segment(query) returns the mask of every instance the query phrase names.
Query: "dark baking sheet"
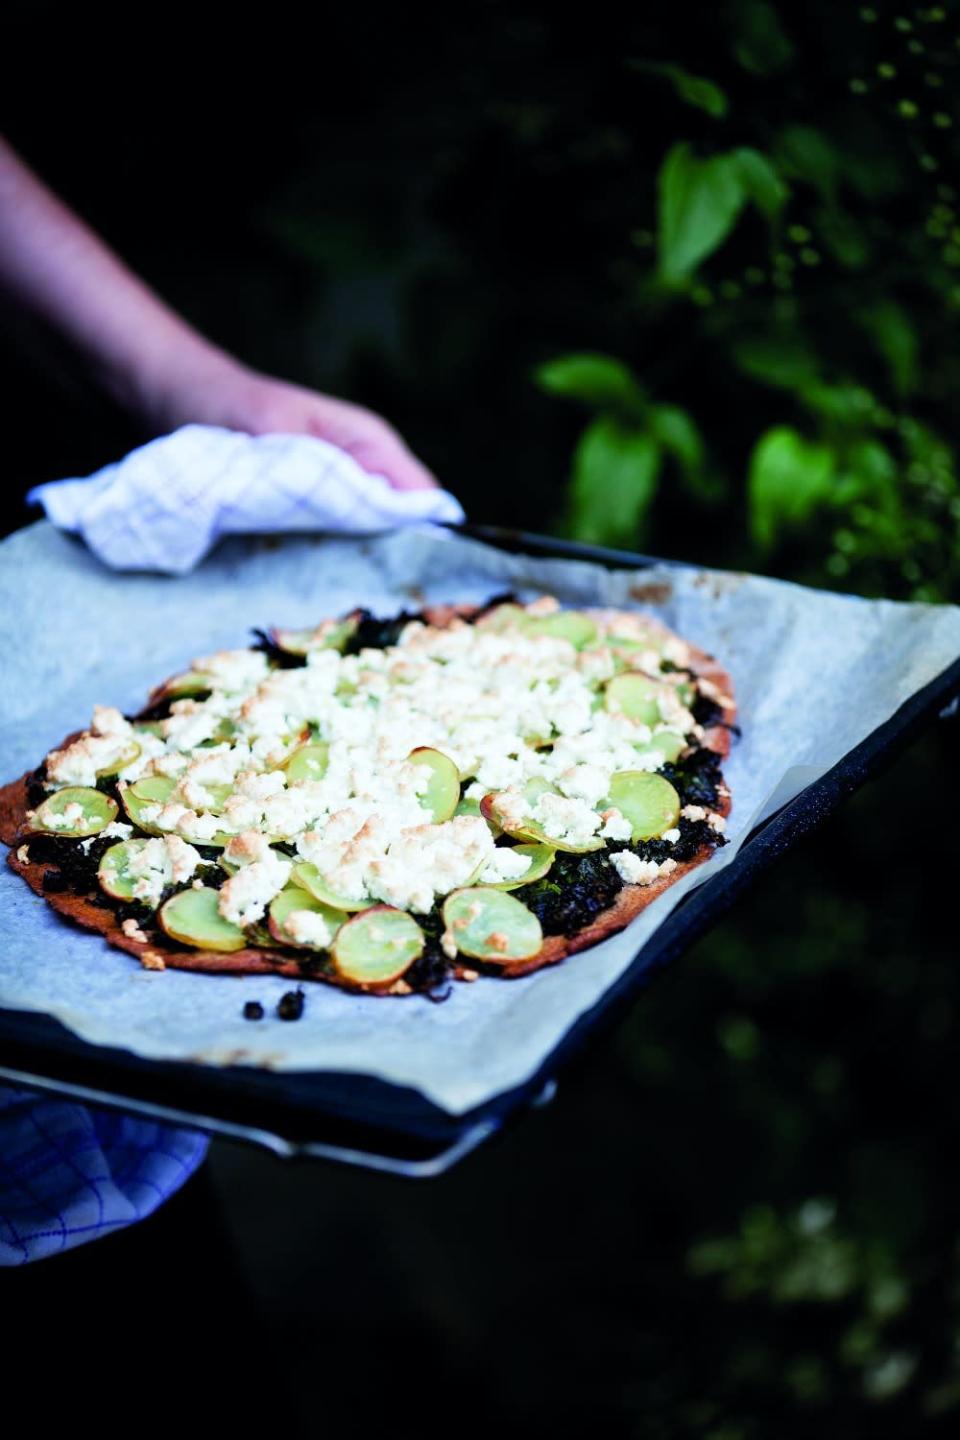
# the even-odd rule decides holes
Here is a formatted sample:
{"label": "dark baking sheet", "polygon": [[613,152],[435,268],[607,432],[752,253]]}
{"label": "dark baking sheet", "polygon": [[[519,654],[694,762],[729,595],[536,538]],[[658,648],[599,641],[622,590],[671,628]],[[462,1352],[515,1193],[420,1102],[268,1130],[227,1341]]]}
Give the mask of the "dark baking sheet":
{"label": "dark baking sheet", "polygon": [[[465,1115],[451,1116],[413,1090],[368,1077],[318,1072],[274,1072],[248,1067],[212,1067],[144,1060],[126,1051],[87,1044],[51,1018],[35,1013],[0,1011],[0,1076],[11,1083],[40,1088],[89,1102],[114,1106],[263,1145],[280,1154],[315,1156],[418,1177],[441,1173],[532,1105],[549,1098],[558,1076],[585,1047],[614,1025],[650,978],[706,932],[762,870],[819,823],[960,696],[960,658],[847,755],[750,835],[732,862],[682,900],[641,949],[629,969],[567,1033],[530,1080]],[[501,548],[533,554],[581,558],[616,568],[635,569],[662,562],[640,555],[568,543],[496,527],[466,526],[464,532]]]}

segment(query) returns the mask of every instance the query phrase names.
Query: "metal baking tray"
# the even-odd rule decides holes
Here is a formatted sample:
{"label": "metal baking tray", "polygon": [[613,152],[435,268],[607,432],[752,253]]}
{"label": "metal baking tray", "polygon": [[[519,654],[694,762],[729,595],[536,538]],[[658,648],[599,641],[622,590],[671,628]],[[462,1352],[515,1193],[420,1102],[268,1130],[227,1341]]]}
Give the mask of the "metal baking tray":
{"label": "metal baking tray", "polygon": [[[124,1050],[89,1044],[44,1014],[0,1010],[0,1080],[98,1105],[108,1106],[264,1146],[281,1155],[321,1158],[414,1177],[440,1174],[536,1104],[547,1102],[569,1064],[615,1024],[653,976],[709,930],[757,875],[830,814],[936,718],[956,709],[960,695],[959,658],[821,777],[751,833],[733,860],[683,899],[638,952],[630,967],[576,1023],[529,1080],[464,1115],[452,1116],[415,1091],[367,1076],[320,1072],[272,1072],[251,1067],[207,1067],[178,1062],[144,1060]],[[500,548],[534,555],[582,559],[614,568],[640,569],[665,562],[634,553],[604,549],[496,527],[466,525],[461,532]]]}

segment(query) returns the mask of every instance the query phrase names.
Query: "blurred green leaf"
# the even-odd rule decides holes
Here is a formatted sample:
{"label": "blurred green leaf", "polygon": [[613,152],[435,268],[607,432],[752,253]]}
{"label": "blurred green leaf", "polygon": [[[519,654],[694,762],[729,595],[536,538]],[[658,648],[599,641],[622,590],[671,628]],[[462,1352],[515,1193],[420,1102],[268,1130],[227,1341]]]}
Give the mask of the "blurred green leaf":
{"label": "blurred green leaf", "polygon": [[771,160],[756,150],[744,147],[736,150],[730,156],[730,162],[738,176],[746,196],[751,199],[768,219],[774,218],[782,208],[789,195],[789,190]]}
{"label": "blurred green leaf", "polygon": [[648,417],[649,431],[662,447],[665,454],[674,460],[688,491],[702,501],[715,502],[724,495],[725,487],[722,476],[709,473],[706,466],[706,447],[697,425],[687,411],[679,407],[666,404],[651,405]]}
{"label": "blurred green leaf", "polygon": [[691,74],[678,65],[632,60],[629,68],[648,74],[660,76],[671,82],[678,97],[687,103],[706,112],[714,118],[721,118],[727,113],[728,103],[725,93],[713,82],[705,78]]}
{"label": "blurred green leaf", "polygon": [[719,155],[703,160],[695,157],[688,143],[677,143],[668,153],[659,175],[659,263],[662,280],[676,285],[688,278],[700,262],[718,248],[729,235],[746,198],[742,177],[727,155]]}
{"label": "blurred green leaf", "polygon": [[828,446],[807,441],[796,431],[788,427],[775,427],[764,434],[756,444],[750,462],[748,485],[750,524],[754,539],[762,549],[769,550],[785,528],[801,526],[818,507],[830,498],[836,467],[836,455]]}
{"label": "blurred green leaf", "polygon": [[[875,500],[888,503],[897,500],[898,467],[888,448],[873,437],[857,441],[846,450],[844,461],[845,467],[857,481],[859,494],[866,491],[872,494]],[[846,498],[838,495],[838,499]]]}
{"label": "blurred green leaf", "polygon": [[775,387],[796,390],[816,382],[819,376],[818,360],[798,335],[792,333],[781,337],[754,337],[740,342],[733,351],[737,363],[743,371],[758,381]]}
{"label": "blurred green leaf", "polygon": [[702,468],[705,456],[704,442],[696,425],[687,411],[675,406],[664,404],[657,404],[650,409],[650,431],[668,453],[674,457],[686,475],[696,475]]}
{"label": "blurred green leaf", "polygon": [[695,76],[675,67],[671,67],[673,81],[677,94],[688,103],[704,111],[715,118],[721,118],[727,113],[728,103],[725,93],[715,84],[706,78]]}
{"label": "blurred green leaf", "polygon": [[834,197],[840,181],[841,165],[840,156],[832,141],[819,130],[809,126],[789,125],[781,131],[774,145],[774,153],[781,170],[789,176],[812,185],[828,200]]}
{"label": "blurred green leaf", "polygon": [[893,300],[881,299],[859,313],[860,323],[873,340],[888,366],[893,387],[903,396],[915,391],[918,381],[918,357],[919,345],[916,332],[905,310]]}
{"label": "blurred green leaf", "polygon": [[764,0],[736,0],[729,7],[735,41],[732,52],[744,69],[759,75],[775,74],[786,67],[793,58],[793,46],[783,29],[776,8]]}
{"label": "blurred green leaf", "polygon": [[789,193],[770,160],[757,151],[747,147],[701,160],[693,154],[690,145],[684,142],[671,147],[662,166],[658,182],[659,266],[661,279],[670,286],[686,281],[702,261],[719,248],[728,237],[745,205],[752,200],[769,220],[779,212]]}
{"label": "blurred green leaf", "polygon": [[614,358],[598,354],[576,354],[554,359],[539,366],[535,373],[536,384],[548,393],[574,399],[599,408],[619,409],[628,414],[640,415],[645,402],[642,388],[627,366]]}
{"label": "blurred green leaf", "polygon": [[837,261],[847,269],[862,269],[870,258],[870,248],[864,229],[852,215],[836,205],[826,205],[818,212],[815,223],[820,240]]}
{"label": "blurred green leaf", "polygon": [[808,409],[836,427],[861,430],[864,422],[862,399],[864,391],[859,386],[842,383],[825,383],[818,378],[796,385],[796,392],[798,397]]}
{"label": "blurred green leaf", "polygon": [[626,425],[611,416],[601,416],[586,428],[575,453],[569,511],[571,531],[574,537],[589,543],[613,545],[635,545],[655,495],[661,460],[661,447],[651,435]]}

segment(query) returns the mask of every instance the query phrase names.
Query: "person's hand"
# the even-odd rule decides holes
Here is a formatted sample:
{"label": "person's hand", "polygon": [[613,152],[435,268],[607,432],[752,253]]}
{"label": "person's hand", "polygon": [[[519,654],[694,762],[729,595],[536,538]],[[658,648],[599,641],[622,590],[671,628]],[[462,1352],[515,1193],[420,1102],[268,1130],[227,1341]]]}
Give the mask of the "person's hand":
{"label": "person's hand", "polygon": [[189,422],[217,425],[257,435],[271,433],[309,434],[328,441],[349,453],[366,472],[383,474],[395,490],[436,488],[438,481],[408,448],[398,433],[380,416],[364,407],[246,369],[226,356],[217,356],[211,365],[202,367],[203,373],[183,377],[165,397],[156,419],[161,429],[174,429]]}
{"label": "person's hand", "polygon": [[156,436],[193,421],[258,434],[277,432],[314,435],[348,452],[366,472],[382,474],[398,490],[434,488],[438,483],[384,418],[360,406],[254,372],[203,337],[150,290],[109,248],[38,179],[0,136],[0,290],[61,334],[86,357],[91,373]]}

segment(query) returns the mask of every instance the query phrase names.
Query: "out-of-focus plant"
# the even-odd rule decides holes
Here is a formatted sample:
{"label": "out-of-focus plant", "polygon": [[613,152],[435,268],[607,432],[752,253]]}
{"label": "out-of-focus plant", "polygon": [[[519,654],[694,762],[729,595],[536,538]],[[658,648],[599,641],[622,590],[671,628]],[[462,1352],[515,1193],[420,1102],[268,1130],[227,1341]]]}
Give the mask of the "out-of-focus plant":
{"label": "out-of-focus plant", "polygon": [[651,399],[627,365],[606,355],[573,355],[543,364],[536,377],[544,391],[580,402],[595,413],[581,436],[575,454],[566,523],[567,530],[578,538],[595,544],[632,545],[645,538],[647,519],[665,463],[671,462],[688,492],[695,498],[710,499],[717,489],[705,470],[705,449],[698,428],[687,410]]}
{"label": "out-of-focus plant", "polygon": [[[956,75],[960,35],[939,6],[895,18],[861,7],[857,48],[834,47],[834,69],[812,77],[803,67],[826,53],[810,32],[789,35],[789,22],[765,0],[743,0],[727,7],[727,42],[709,78],[682,61],[626,60],[674,108],[676,133],[683,135],[690,107],[700,113],[698,141],[673,140],[661,162],[646,227],[633,238],[650,257],[621,272],[635,324],[635,343],[622,361],[574,356],[541,366],[536,377],[542,389],[581,400],[596,411],[575,452],[566,526],[583,539],[625,544],[647,541],[666,447],[656,436],[656,407],[636,377],[673,372],[671,412],[697,440],[697,465],[680,464],[688,504],[695,506],[723,492],[716,462],[705,486],[706,454],[725,453],[730,504],[725,519],[743,525],[743,559],[814,581],[925,599],[947,599],[960,586],[960,487],[954,443],[945,432],[960,374],[955,331],[960,305],[960,232],[954,187],[940,178],[952,153],[953,120],[944,89]],[[728,399],[719,412],[711,396],[680,387],[704,376],[704,357]],[[732,460],[725,433],[733,427],[747,444]],[[700,357],[696,370],[682,363],[691,352]]]}

